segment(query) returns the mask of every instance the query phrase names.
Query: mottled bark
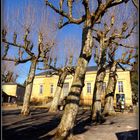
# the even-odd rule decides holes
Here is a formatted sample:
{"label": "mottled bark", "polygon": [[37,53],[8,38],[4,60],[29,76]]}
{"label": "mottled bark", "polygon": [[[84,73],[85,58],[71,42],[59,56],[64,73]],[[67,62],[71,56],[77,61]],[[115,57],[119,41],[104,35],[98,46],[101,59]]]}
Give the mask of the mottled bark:
{"label": "mottled bark", "polygon": [[113,62],[110,68],[109,78],[107,87],[106,92],[105,99],[105,103],[104,110],[102,114],[105,115],[111,115],[115,114],[114,105],[114,97],[116,85],[117,81],[116,76],[117,63],[115,62]]}
{"label": "mottled bark", "polygon": [[56,90],[54,96],[53,100],[51,104],[51,106],[49,110],[49,112],[56,112],[58,109],[58,105],[60,101],[60,98],[62,90],[63,85],[67,75],[67,70],[65,70],[61,73],[60,73],[58,81]]}
{"label": "mottled bark", "polygon": [[57,130],[56,134],[55,135],[55,139],[58,140],[63,140],[67,138],[72,130],[72,128],[73,128],[77,113],[78,113],[80,97],[81,92],[84,86],[84,82],[85,78],[86,68],[91,58],[93,43],[92,32],[92,28],[91,19],[88,19],[85,23],[85,25],[83,29],[82,38],[82,47],[80,55],[78,60],[77,65],[75,72],[75,73],[70,91],[66,101],[66,104],[62,118]]}
{"label": "mottled bark", "polygon": [[101,118],[102,118],[101,113],[101,95],[103,92],[103,84],[106,73],[106,66],[107,68],[106,61],[106,49],[108,46],[108,41],[106,41],[105,35],[107,34],[100,32],[98,33],[100,46],[99,49],[99,54],[96,54],[97,58],[95,58],[95,59],[97,63],[98,68],[96,76],[95,84],[93,92],[92,108],[91,115],[91,119],[97,122],[101,122],[102,121]]}
{"label": "mottled bark", "polygon": [[23,105],[21,112],[21,114],[25,116],[29,115],[30,111],[29,106],[30,108],[30,99],[32,91],[34,76],[35,76],[35,72],[36,68],[37,60],[32,60],[32,61],[28,77],[26,82],[26,86],[24,98]]}
{"label": "mottled bark", "polygon": [[106,73],[106,72],[105,68],[102,67],[98,69],[97,72],[95,83],[93,94],[93,98],[92,109],[92,117],[91,115],[92,119],[93,120],[97,121],[101,116],[101,95],[103,91],[102,92],[103,88],[103,83]]}

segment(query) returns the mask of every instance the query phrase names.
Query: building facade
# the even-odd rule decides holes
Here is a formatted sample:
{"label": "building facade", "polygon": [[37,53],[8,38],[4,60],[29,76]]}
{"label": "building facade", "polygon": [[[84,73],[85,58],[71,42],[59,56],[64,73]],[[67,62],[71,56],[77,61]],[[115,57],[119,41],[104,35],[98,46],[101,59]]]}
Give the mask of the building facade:
{"label": "building facade", "polygon": [[[37,100],[44,101],[50,99],[48,98],[53,98],[57,84],[58,78],[57,74],[52,76],[46,72],[44,72],[36,75],[34,80],[33,85],[31,100]],[[126,107],[127,106],[132,105],[132,94],[130,76],[130,71],[122,71],[121,69],[117,69],[117,75],[118,75],[116,88],[115,91],[114,101],[114,105],[115,107],[121,98],[124,99]],[[88,67],[87,70],[85,78],[85,85],[82,91],[80,103],[84,105],[91,105],[92,103],[92,101],[94,86],[97,71],[97,67],[95,67],[91,66],[93,67]],[[72,75],[68,75],[66,78],[61,95],[61,97],[63,96],[67,96],[68,94],[72,83],[73,77]],[[103,93],[101,94],[102,100],[102,106],[104,103],[105,90],[107,85],[109,74],[107,70],[106,76],[104,80],[103,89]]]}
{"label": "building facade", "polygon": [[2,83],[2,87],[3,95],[2,93],[3,97],[2,95],[2,101],[5,102],[10,102],[8,103],[12,102],[13,103],[18,101],[19,102],[23,102],[24,95],[25,91],[25,87],[19,84],[15,83],[9,83],[11,82],[3,84]]}

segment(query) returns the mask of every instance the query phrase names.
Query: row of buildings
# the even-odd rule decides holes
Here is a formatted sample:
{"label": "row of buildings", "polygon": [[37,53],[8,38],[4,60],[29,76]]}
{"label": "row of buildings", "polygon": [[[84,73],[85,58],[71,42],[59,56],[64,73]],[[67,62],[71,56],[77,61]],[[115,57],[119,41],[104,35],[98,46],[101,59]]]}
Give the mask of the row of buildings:
{"label": "row of buildings", "polygon": [[[41,102],[43,103],[48,101],[48,100],[53,98],[55,91],[57,85],[58,77],[57,75],[49,75],[51,74],[47,71],[48,72],[44,72],[37,74],[36,75],[33,82],[33,87],[32,92],[31,101],[36,101]],[[127,106],[132,105],[132,93],[130,77],[130,71],[122,71],[121,69],[117,69],[117,74],[118,76],[117,83],[115,91],[114,101],[114,105],[115,107],[120,99],[124,99],[126,107]],[[85,85],[82,91],[80,103],[84,105],[90,105],[92,104],[92,100],[94,85],[97,71],[97,67],[93,66],[89,67],[88,66],[85,78]],[[2,87],[3,91],[7,94],[11,96],[16,96],[16,99],[22,101],[24,95],[25,89],[26,88],[18,84],[4,84]],[[62,92],[61,97],[69,95],[68,94],[72,83],[73,77],[72,75],[68,75],[66,78],[65,83],[64,83]],[[102,104],[104,104],[105,89],[106,89],[107,84],[109,75],[108,71],[107,71],[103,86],[103,91],[104,91],[101,96],[102,98]],[[9,100],[10,102],[10,97]]]}

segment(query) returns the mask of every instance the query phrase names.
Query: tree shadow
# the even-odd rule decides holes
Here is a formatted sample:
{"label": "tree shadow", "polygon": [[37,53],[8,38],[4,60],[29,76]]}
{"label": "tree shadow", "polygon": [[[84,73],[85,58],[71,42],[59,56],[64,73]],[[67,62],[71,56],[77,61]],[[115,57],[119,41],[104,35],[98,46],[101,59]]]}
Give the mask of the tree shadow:
{"label": "tree shadow", "polygon": [[90,116],[91,112],[88,110],[83,110],[79,112],[77,118],[75,125],[73,129],[73,133],[72,131],[73,135],[75,135],[80,134],[86,132],[94,123],[95,122],[91,121]]}
{"label": "tree shadow", "polygon": [[2,116],[13,115],[18,115],[20,113],[20,109],[16,109],[14,110],[7,110],[3,111],[2,109]]}
{"label": "tree shadow", "polygon": [[[42,140],[44,139],[43,135],[45,135],[51,131],[55,128],[56,128],[60,121],[60,120],[62,113],[54,114],[42,113],[44,114],[33,115],[32,117],[28,118],[23,118],[23,120],[18,120],[21,117],[18,115],[14,117],[17,117],[17,120],[15,123],[12,123],[8,125],[2,127],[2,139],[5,140],[18,140],[16,139],[25,140]],[[47,140],[49,140],[53,137],[49,136],[46,136],[45,139]]]}
{"label": "tree shadow", "polygon": [[[46,134],[55,128],[56,128],[59,123],[59,120],[61,119],[55,119],[57,118],[53,119],[45,123],[43,123],[36,125],[35,124],[29,125],[26,124],[24,127],[23,125],[13,128],[7,129],[7,131],[4,127],[3,130],[3,139],[6,140],[10,140],[12,137],[12,140],[18,140],[16,139],[25,140],[36,140],[41,139],[40,136],[42,136]],[[46,136],[46,140],[47,139],[49,140],[50,136],[47,138]]]}
{"label": "tree shadow", "polygon": [[[33,109],[35,110],[31,110],[31,112],[29,116],[25,116],[21,115],[19,110],[15,110],[14,109],[13,114],[11,110],[10,111],[6,111],[3,113],[2,114],[2,120],[5,120],[6,122],[5,118],[8,117],[9,119],[9,120],[11,119],[14,121],[10,121],[11,122],[7,121],[9,122],[9,123],[4,125],[6,127],[7,127],[10,125],[8,124],[13,125],[19,125],[17,124],[21,125],[19,124],[23,123],[27,124],[26,123],[36,120],[35,121],[40,119],[40,117],[45,117],[47,112],[49,111],[47,110]],[[50,116],[54,114],[49,114],[46,116]],[[14,117],[16,121],[15,122],[13,119]]]}
{"label": "tree shadow", "polygon": [[[10,139],[15,140],[19,139],[22,140],[52,140],[55,133],[55,127],[56,129],[59,123],[63,112],[54,113],[50,113],[45,110],[46,111],[39,111],[38,109],[38,113],[33,113],[36,110],[33,110],[32,114],[30,117],[23,117],[21,120],[21,116],[19,116],[16,112],[12,112],[15,114],[12,116],[11,115],[11,111],[9,112],[10,118],[8,119],[11,119],[9,124],[3,124],[2,131],[2,136],[3,140],[12,140]],[[79,111],[77,118],[75,127],[74,127],[73,132],[74,136],[76,134],[82,133],[88,130],[88,127],[91,126],[90,115],[90,111],[81,110],[83,111]],[[16,122],[13,122],[13,120],[16,120]],[[8,110],[7,113],[8,115]]]}
{"label": "tree shadow", "polygon": [[[46,110],[33,110],[31,114],[33,115],[30,115],[32,116],[20,118],[22,117],[16,114],[18,113],[13,112],[14,114],[12,117],[11,113],[12,115],[11,110],[8,117],[9,120],[10,118],[9,124],[5,123],[4,125],[3,123],[2,132],[3,132],[2,136],[3,140],[19,140],[17,139],[24,140],[52,140],[54,136],[56,128],[60,122],[63,112],[61,111],[55,113],[51,113]],[[89,110],[84,110],[80,109],[78,113],[75,125],[72,131],[73,135],[75,135],[83,133],[87,131],[88,131],[91,126],[95,125],[95,121],[91,121],[90,117],[91,111]],[[13,120],[16,120],[16,122],[13,122]]]}
{"label": "tree shadow", "polygon": [[127,131],[116,133],[116,135],[118,139],[119,140],[138,140],[138,129],[134,129],[136,130]]}

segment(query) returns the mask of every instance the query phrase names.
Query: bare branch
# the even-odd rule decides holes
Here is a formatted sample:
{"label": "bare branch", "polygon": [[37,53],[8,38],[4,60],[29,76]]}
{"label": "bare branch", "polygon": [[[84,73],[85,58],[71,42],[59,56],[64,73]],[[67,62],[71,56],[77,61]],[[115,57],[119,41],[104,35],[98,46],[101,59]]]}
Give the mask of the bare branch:
{"label": "bare branch", "polygon": [[46,5],[47,5],[51,8],[57,13],[62,16],[68,19],[68,21],[67,22],[63,24],[61,22],[61,25],[59,25],[59,28],[61,28],[65,26],[66,25],[71,24],[69,23],[76,24],[80,24],[85,20],[85,16],[80,17],[82,18],[76,19],[72,18],[72,17],[63,11],[61,10],[59,10],[49,2],[47,1],[49,0],[46,0]]}
{"label": "bare branch", "polygon": [[113,2],[106,7],[108,8],[112,8],[110,7],[116,6],[125,2],[126,3],[130,0],[114,0],[114,2]]}
{"label": "bare branch", "polygon": [[123,45],[125,44],[119,43],[117,42],[112,40],[112,42],[118,46],[125,47],[125,48],[138,49],[137,47],[132,47],[128,45]]}
{"label": "bare branch", "polygon": [[3,42],[9,45],[11,45],[19,48],[23,48],[30,56],[34,56],[34,53],[33,53],[22,45],[15,43],[17,44],[6,41],[3,40]]}
{"label": "bare branch", "polygon": [[139,9],[139,5],[138,0],[132,0],[133,3],[136,8]]}
{"label": "bare branch", "polygon": [[102,2],[102,0],[97,0],[98,4],[99,7]]}
{"label": "bare branch", "polygon": [[98,41],[99,41],[99,38],[95,36],[93,36],[94,39]]}
{"label": "bare branch", "polygon": [[89,7],[88,2],[89,4],[88,0],[83,0],[82,4],[84,5],[86,16],[87,17],[91,16],[90,13]]}
{"label": "bare branch", "polygon": [[59,10],[49,2],[47,1],[49,0],[46,0],[46,5],[47,5],[54,10],[54,11],[62,16],[66,17],[68,20],[70,18],[68,14],[61,10]]}
{"label": "bare branch", "polygon": [[69,17],[72,18],[72,6],[73,0],[67,0],[68,7],[69,11]]}
{"label": "bare branch", "polygon": [[118,34],[116,34],[112,35],[112,39],[113,38],[126,39],[130,37],[133,32],[134,34],[134,30],[137,24],[138,23],[134,23],[134,24],[130,31],[129,31],[127,35],[123,35],[122,33]]}
{"label": "bare branch", "polygon": [[8,44],[4,45],[5,50],[4,48],[4,54],[2,58],[5,58],[7,56],[9,48],[9,45]]}
{"label": "bare branch", "polygon": [[16,59],[8,58],[5,57],[1,59],[3,60],[16,62],[16,64],[22,63],[26,63],[28,61],[32,60],[32,57],[26,59],[20,60],[21,59]]}
{"label": "bare branch", "polygon": [[125,71],[125,68],[118,62],[117,64],[119,65],[121,69]]}

